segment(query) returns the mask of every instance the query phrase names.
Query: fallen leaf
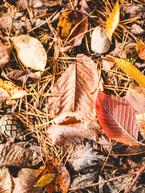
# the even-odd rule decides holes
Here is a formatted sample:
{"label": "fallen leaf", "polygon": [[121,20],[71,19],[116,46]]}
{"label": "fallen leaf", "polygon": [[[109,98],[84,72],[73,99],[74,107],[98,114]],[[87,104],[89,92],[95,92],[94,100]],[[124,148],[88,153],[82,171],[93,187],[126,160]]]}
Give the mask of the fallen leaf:
{"label": "fallen leaf", "polygon": [[64,145],[68,143],[79,142],[84,140],[85,138],[90,139],[96,141],[98,136],[97,133],[97,122],[96,125],[92,122],[93,121],[88,119],[84,116],[76,113],[67,112],[60,115],[54,119],[53,118],[52,125],[48,130],[47,133],[49,138],[52,142],[54,144],[60,145]]}
{"label": "fallen leaf", "polygon": [[[47,175],[48,174],[52,174],[56,175],[55,179],[51,180],[53,181],[47,185],[46,184],[46,189],[48,193],[59,192],[59,191],[63,193],[67,193],[69,189],[70,181],[70,177],[69,173],[66,168],[66,167],[61,164],[57,159],[58,158],[51,158],[51,157],[47,160],[46,161],[46,166],[41,166],[38,171],[37,174],[38,177],[35,179],[39,178],[38,179],[34,185],[34,186],[38,183],[39,179],[41,182],[41,179],[45,179],[45,178]],[[43,177],[44,175],[44,178]]]}
{"label": "fallen leaf", "polygon": [[3,103],[8,99],[10,98],[9,94],[2,88],[0,88],[0,108],[1,108]]}
{"label": "fallen leaf", "polygon": [[42,193],[43,191],[44,190],[40,187],[33,187],[33,184],[37,176],[37,170],[25,168],[24,168],[20,170],[17,177],[15,178],[13,178],[14,188],[13,193]]}
{"label": "fallen leaf", "polygon": [[111,13],[107,19],[106,24],[106,31],[107,35],[111,42],[112,39],[112,36],[119,23],[120,19],[120,13],[119,4],[118,0],[117,0],[113,9]]}
{"label": "fallen leaf", "polygon": [[5,90],[5,96],[7,92],[8,95],[7,96],[9,95],[9,100],[10,98],[13,99],[21,98],[26,95],[27,95],[27,92],[24,90],[23,90],[14,84],[10,81],[3,81],[4,80],[0,79],[0,87],[2,90],[0,91],[3,91],[3,95]]}
{"label": "fallen leaf", "polygon": [[55,179],[56,175],[55,173],[49,173],[42,175],[35,185],[33,186],[36,187],[43,187],[49,184]]}
{"label": "fallen leaf", "polygon": [[99,26],[95,28],[92,33],[91,42],[91,48],[93,52],[101,54],[108,52],[110,48],[111,44],[111,43],[106,33],[105,29]]}
{"label": "fallen leaf", "polygon": [[26,167],[31,167],[36,165],[40,163],[41,161],[40,148],[38,147],[27,147],[26,148],[25,143],[7,143],[5,144],[0,144],[0,156],[1,154],[0,161],[0,166],[9,166]]}
{"label": "fallen leaf", "polygon": [[17,53],[18,57],[23,64],[25,66],[33,69],[36,70],[44,71],[47,61],[47,54],[43,46],[39,40],[35,38],[28,35],[22,35],[15,37],[11,38],[12,40]]}
{"label": "fallen leaf", "polygon": [[145,76],[135,67],[136,66],[131,63],[133,62],[130,62],[124,59],[114,58],[113,58],[117,65],[126,73],[132,77],[130,78],[132,78],[138,83],[144,87],[145,87]]}
{"label": "fallen leaf", "polygon": [[60,37],[64,42],[64,49],[62,48],[63,51],[67,51],[72,48],[76,46],[82,45],[81,44],[85,34],[88,30],[88,20],[87,16],[83,12],[76,10],[66,10],[61,12],[57,26],[58,33]]}
{"label": "fallen leaf", "polygon": [[40,71],[36,72],[33,73],[33,72],[25,70],[16,70],[9,72],[7,75],[8,78],[14,81],[18,82],[18,81],[22,83],[26,83],[28,80],[35,81],[39,79],[40,79],[41,75],[41,72]]}
{"label": "fallen leaf", "polygon": [[141,41],[139,41],[136,45],[136,50],[140,59],[145,60],[145,43]]}
{"label": "fallen leaf", "polygon": [[108,137],[109,138],[114,140],[120,143],[131,146],[136,146],[141,144],[137,141],[138,137],[138,130],[139,130],[136,119],[135,115],[136,113],[132,106],[124,99],[120,97],[116,96],[109,96],[104,93],[100,91],[97,98],[96,103],[96,107],[97,117],[100,124],[104,132]]}
{"label": "fallen leaf", "polygon": [[10,56],[10,47],[1,43],[0,44],[0,67],[2,68],[9,62]]}
{"label": "fallen leaf", "polygon": [[9,172],[7,168],[0,168],[0,193],[11,193],[13,189],[12,186],[13,186],[11,177]]}
{"label": "fallen leaf", "polygon": [[89,115],[89,114],[93,116],[93,112],[95,116],[95,97],[97,93],[100,83],[99,75],[95,63],[88,57],[82,54],[77,56],[75,61],[71,64],[57,81],[52,89],[52,96],[48,98],[46,109],[47,112],[53,115],[55,115],[59,114],[63,112],[70,112],[79,111],[85,114]]}

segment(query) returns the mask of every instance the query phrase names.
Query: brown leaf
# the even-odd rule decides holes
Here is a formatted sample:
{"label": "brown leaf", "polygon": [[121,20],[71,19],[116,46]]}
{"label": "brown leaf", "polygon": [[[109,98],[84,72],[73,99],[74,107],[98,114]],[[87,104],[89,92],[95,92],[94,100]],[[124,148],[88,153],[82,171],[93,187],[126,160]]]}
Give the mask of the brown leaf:
{"label": "brown leaf", "polygon": [[47,106],[48,110],[49,113],[55,115],[59,114],[63,112],[72,111],[70,112],[79,111],[87,115],[95,113],[94,112],[95,106],[95,99],[100,82],[98,73],[97,68],[94,62],[88,57],[82,54],[83,55],[78,55],[75,62],[71,64],[57,81],[54,86],[52,90],[52,97],[49,97]]}
{"label": "brown leaf", "polygon": [[1,43],[0,44],[0,67],[2,68],[9,62],[10,56],[10,47]]}
{"label": "brown leaf", "polygon": [[18,177],[14,178],[13,177],[14,184],[14,188],[13,193],[39,193],[43,192],[42,188],[38,187],[33,187],[34,182],[37,175],[37,170],[25,168],[23,169],[21,169],[18,174]]}
{"label": "brown leaf", "polygon": [[85,34],[88,30],[88,19],[86,15],[82,12],[77,10],[66,10],[62,12],[59,18],[59,21],[57,26],[58,32],[59,35],[62,40],[64,40],[64,46],[65,48],[60,51],[67,51],[72,48],[76,46],[82,45],[81,44]]}
{"label": "brown leaf", "polygon": [[36,165],[40,162],[41,162],[40,149],[37,147],[36,151],[35,148],[36,148],[35,145],[32,149],[32,147],[27,147],[26,148],[25,143],[13,144],[15,143],[8,143],[4,144],[0,144],[0,156],[1,154],[0,161],[0,166],[9,166],[28,167]]}
{"label": "brown leaf", "polygon": [[12,191],[12,181],[11,177],[7,168],[0,168],[0,193],[11,193]]}
{"label": "brown leaf", "polygon": [[145,60],[145,42],[139,41],[136,46],[136,50],[140,59]]}
{"label": "brown leaf", "polygon": [[136,146],[141,144],[137,141],[138,137],[138,127],[135,115],[135,111],[129,103],[124,99],[120,97],[114,96],[109,96],[102,92],[99,92],[96,103],[96,107],[98,120],[100,123],[104,132],[109,138],[114,140],[120,143],[123,143],[130,146]]}
{"label": "brown leaf", "polygon": [[0,88],[0,109],[2,105],[7,99],[11,98],[10,97],[9,94],[2,88]]}
{"label": "brown leaf", "polygon": [[11,13],[8,12],[3,14],[2,15],[0,18],[0,29],[9,30],[9,32],[12,28],[13,21],[13,17]]}
{"label": "brown leaf", "polygon": [[84,138],[90,139],[96,141],[98,136],[97,135],[97,126],[95,126],[92,122],[92,120],[86,120],[88,119],[84,116],[81,117],[80,114],[75,113],[71,113],[67,112],[55,118],[52,123],[53,123],[51,127],[48,130],[48,135],[51,140],[53,144],[62,145],[64,145],[68,143],[77,142],[84,140]]}
{"label": "brown leaf", "polygon": [[35,81],[39,79],[40,79],[41,75],[41,74],[40,72],[36,72],[34,73],[30,71],[26,70],[22,71],[23,70],[14,70],[10,72],[7,74],[7,76],[8,78],[14,81],[19,81],[23,83],[26,83],[27,80]]}

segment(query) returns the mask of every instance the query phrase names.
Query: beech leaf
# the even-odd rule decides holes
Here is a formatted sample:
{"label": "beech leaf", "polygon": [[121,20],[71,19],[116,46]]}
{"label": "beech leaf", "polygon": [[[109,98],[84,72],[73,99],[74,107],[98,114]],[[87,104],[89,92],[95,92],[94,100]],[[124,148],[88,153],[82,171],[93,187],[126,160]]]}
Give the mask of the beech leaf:
{"label": "beech leaf", "polygon": [[119,4],[118,0],[117,0],[115,5],[111,13],[107,19],[106,24],[106,31],[107,35],[111,42],[112,39],[112,36],[119,23],[120,19],[120,13]]}
{"label": "beech leaf", "polygon": [[53,123],[51,127],[48,130],[48,135],[51,140],[53,144],[61,145],[65,145],[67,143],[79,142],[84,140],[84,138],[90,139],[96,141],[98,136],[97,135],[97,126],[92,123],[92,120],[86,120],[88,119],[84,116],[81,117],[80,114],[68,112],[63,114],[62,114],[55,118],[52,122]]}
{"label": "beech leaf", "polygon": [[12,187],[13,183],[12,185],[12,180],[9,172],[7,168],[0,168],[0,193],[11,193],[12,191]]}
{"label": "beech leaf", "polygon": [[136,113],[132,106],[124,99],[120,97],[116,96],[109,96],[104,93],[100,91],[97,98],[96,103],[96,108],[98,120],[104,132],[108,137],[109,138],[114,140],[120,143],[131,146],[136,146],[141,144],[137,141],[138,137],[138,130],[139,130],[136,119],[135,115]]}
{"label": "beech leaf", "polygon": [[56,82],[53,88],[52,89],[52,97],[49,97],[46,109],[49,113],[55,115],[59,114],[63,112],[70,112],[79,111],[87,115],[95,113],[94,111],[95,109],[95,97],[98,91],[98,88],[100,84],[99,74],[98,73],[97,68],[94,62],[88,57],[82,54],[76,57],[76,61],[70,65],[62,75]]}
{"label": "beech leaf", "polygon": [[23,64],[25,66],[33,69],[36,70],[44,71],[47,61],[47,54],[43,46],[39,40],[35,38],[28,35],[19,35],[21,36],[13,37],[12,40],[17,53],[18,57]]}
{"label": "beech leaf", "polygon": [[142,74],[135,66],[136,65],[134,65],[130,62],[124,59],[114,58],[114,60],[119,67],[126,73],[132,77],[135,81],[144,87],[145,87],[145,75]]}

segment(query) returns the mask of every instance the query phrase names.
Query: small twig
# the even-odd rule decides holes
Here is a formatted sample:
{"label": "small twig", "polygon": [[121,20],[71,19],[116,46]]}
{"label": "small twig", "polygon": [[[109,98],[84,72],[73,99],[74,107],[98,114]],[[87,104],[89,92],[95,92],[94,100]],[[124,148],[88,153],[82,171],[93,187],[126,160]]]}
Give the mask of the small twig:
{"label": "small twig", "polygon": [[129,187],[128,185],[124,192],[125,193],[129,193],[135,184],[138,180],[141,175],[145,169],[145,163],[139,170],[136,174],[136,175],[132,181],[129,185]]}

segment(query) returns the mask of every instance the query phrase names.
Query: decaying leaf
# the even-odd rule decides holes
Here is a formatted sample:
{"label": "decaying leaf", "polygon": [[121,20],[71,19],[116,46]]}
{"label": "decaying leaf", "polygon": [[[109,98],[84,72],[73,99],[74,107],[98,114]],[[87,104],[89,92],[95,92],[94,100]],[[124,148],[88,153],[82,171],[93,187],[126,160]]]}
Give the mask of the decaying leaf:
{"label": "decaying leaf", "polygon": [[108,52],[110,48],[111,44],[111,43],[106,33],[105,29],[99,26],[95,28],[92,33],[91,42],[91,48],[93,52],[101,54]]}
{"label": "decaying leaf", "polygon": [[98,120],[104,132],[109,138],[121,143],[131,146],[136,146],[140,144],[137,140],[138,138],[138,130],[139,130],[136,119],[135,115],[136,113],[132,106],[124,99],[120,97],[116,96],[109,96],[104,93],[100,91],[97,98],[96,104],[96,108]]}
{"label": "decaying leaf", "polygon": [[144,87],[145,87],[145,76],[135,67],[136,66],[131,63],[133,62],[130,62],[124,59],[114,58],[113,58],[116,63],[123,71],[129,75],[138,83]]}
{"label": "decaying leaf", "polygon": [[12,40],[17,53],[18,57],[23,64],[25,66],[33,69],[36,70],[44,71],[47,61],[47,54],[43,46],[39,40],[35,38],[28,35],[19,35],[21,36],[13,37]]}
{"label": "decaying leaf", "polygon": [[79,113],[74,113],[69,112],[62,114],[54,119],[53,118],[52,126],[49,128],[47,133],[53,144],[61,145],[65,145],[67,143],[79,142],[84,140],[84,138],[90,139],[96,141],[98,136],[97,135],[97,125],[93,124],[92,120],[86,119],[88,118],[84,116]]}
{"label": "decaying leaf", "polygon": [[56,82],[52,90],[52,97],[48,97],[47,109],[46,107],[48,113],[55,115],[59,114],[63,112],[70,112],[79,111],[85,114],[89,115],[89,114],[93,115],[95,107],[95,99],[100,83],[99,75],[95,63],[88,57],[82,54],[77,56],[76,59],[73,64],[70,65],[62,75]]}
{"label": "decaying leaf", "polygon": [[0,144],[0,156],[1,154],[0,161],[0,166],[11,166],[24,167],[28,167],[36,165],[41,162],[40,148],[38,147],[27,147],[26,148],[25,143],[8,143],[4,144]]}
{"label": "decaying leaf", "polygon": [[53,181],[50,183],[46,185],[46,188],[48,193],[59,192],[59,191],[63,193],[67,193],[69,188],[70,182],[70,177],[69,173],[66,168],[66,167],[61,164],[56,158],[54,159],[51,158],[47,160],[47,165],[45,166],[40,167],[40,168],[37,173],[37,174],[39,177],[34,185],[35,187],[37,183],[43,179],[43,176],[46,177],[46,175],[51,173],[55,174],[55,180],[53,177]]}
{"label": "decaying leaf", "polygon": [[46,186],[52,182],[55,178],[56,177],[56,173],[48,173],[43,175],[42,175],[35,185],[33,186],[36,187],[42,187]]}
{"label": "decaying leaf", "polygon": [[88,141],[86,144],[80,144],[75,146],[72,151],[69,159],[68,162],[75,171],[79,171],[85,168],[87,168],[93,166],[97,166],[100,161],[101,157],[100,155],[99,157],[97,150],[94,148],[92,146]]}
{"label": "decaying leaf", "polygon": [[82,42],[83,38],[85,34],[88,30],[88,19],[86,15],[82,12],[77,10],[66,10],[62,12],[59,18],[59,21],[57,26],[58,32],[59,35],[62,40],[64,40],[64,47],[68,46],[66,47],[68,48],[63,49],[63,51],[66,50],[70,49],[76,46],[79,46]]}
{"label": "decaying leaf", "polygon": [[145,43],[141,41],[139,41],[136,46],[136,50],[138,54],[139,58],[145,60]]}
{"label": "decaying leaf", "polygon": [[119,23],[120,19],[120,13],[119,4],[118,0],[117,0],[115,5],[111,13],[107,19],[106,24],[106,31],[107,35],[111,42],[112,39],[112,36]]}
{"label": "decaying leaf", "polygon": [[1,91],[5,92],[3,91],[7,92],[8,96],[9,94],[9,99],[12,98],[10,99],[15,99],[20,98],[28,94],[27,93],[25,90],[23,90],[14,84],[10,81],[3,81],[1,78],[0,80],[0,88],[4,90]]}
{"label": "decaying leaf", "polygon": [[11,98],[10,97],[9,94],[2,88],[0,88],[0,109],[2,105],[7,99]]}
{"label": "decaying leaf", "polygon": [[25,70],[21,71],[23,70],[15,70],[10,72],[7,74],[7,76],[8,78],[14,81],[18,81],[24,83],[26,83],[28,80],[35,81],[39,79],[40,79],[41,76],[41,72],[40,71],[36,72],[33,73],[33,72]]}
{"label": "decaying leaf", "polygon": [[11,187],[13,186],[11,177],[7,168],[0,168],[0,193],[11,193],[13,188]]}
{"label": "decaying leaf", "polygon": [[14,178],[13,177],[14,188],[13,193],[42,193],[43,191],[44,190],[40,187],[33,187],[33,185],[37,175],[37,170],[25,168],[24,168],[20,170],[18,174],[18,177]]}
{"label": "decaying leaf", "polygon": [[0,44],[0,68],[2,68],[9,62],[10,56],[10,47],[1,43]]}

